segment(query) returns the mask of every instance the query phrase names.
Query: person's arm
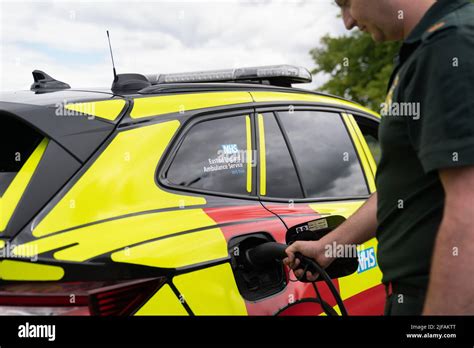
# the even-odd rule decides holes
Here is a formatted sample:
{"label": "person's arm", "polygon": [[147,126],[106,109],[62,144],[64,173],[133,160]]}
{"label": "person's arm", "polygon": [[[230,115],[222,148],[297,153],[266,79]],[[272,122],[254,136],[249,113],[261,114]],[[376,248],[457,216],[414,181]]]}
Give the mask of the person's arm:
{"label": "person's arm", "polygon": [[442,222],[438,232],[432,262],[429,286],[423,314],[428,315],[450,315],[474,314],[474,281],[472,275],[474,260],[474,166],[440,170],[440,176],[445,192],[445,204]]}
{"label": "person's arm", "polygon": [[[375,237],[375,233],[377,228],[377,220],[376,216],[377,208],[377,193],[374,193],[354,214],[332,232],[322,238],[318,241],[298,241],[290,245],[286,250],[288,256],[284,261],[285,264],[294,269],[298,266],[298,259],[295,263],[295,253],[299,252],[304,255],[314,259],[323,267],[327,267],[334,259],[325,256],[326,246],[334,243],[339,244],[361,244]],[[307,277],[310,280],[317,279],[308,272]],[[301,277],[301,270],[294,272],[297,277]]]}

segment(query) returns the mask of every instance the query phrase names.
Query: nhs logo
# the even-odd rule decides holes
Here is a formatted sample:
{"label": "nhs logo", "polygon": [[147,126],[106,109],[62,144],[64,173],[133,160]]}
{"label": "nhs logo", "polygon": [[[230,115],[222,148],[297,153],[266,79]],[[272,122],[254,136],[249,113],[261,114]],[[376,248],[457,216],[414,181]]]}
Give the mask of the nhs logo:
{"label": "nhs logo", "polygon": [[225,155],[239,153],[238,147],[237,144],[224,144],[226,145],[222,145],[223,152]]}
{"label": "nhs logo", "polygon": [[358,256],[359,264],[357,272],[361,273],[376,267],[377,265],[375,250],[372,246],[371,248],[360,250],[358,252]]}

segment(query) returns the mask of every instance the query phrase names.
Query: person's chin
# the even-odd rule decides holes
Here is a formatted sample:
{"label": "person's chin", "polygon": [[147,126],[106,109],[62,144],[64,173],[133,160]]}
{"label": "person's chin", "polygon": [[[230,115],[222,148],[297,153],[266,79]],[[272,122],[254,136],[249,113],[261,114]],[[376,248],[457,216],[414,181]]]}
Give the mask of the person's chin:
{"label": "person's chin", "polygon": [[375,42],[380,43],[387,41],[387,40],[384,34],[380,32],[372,32],[371,34],[372,38]]}

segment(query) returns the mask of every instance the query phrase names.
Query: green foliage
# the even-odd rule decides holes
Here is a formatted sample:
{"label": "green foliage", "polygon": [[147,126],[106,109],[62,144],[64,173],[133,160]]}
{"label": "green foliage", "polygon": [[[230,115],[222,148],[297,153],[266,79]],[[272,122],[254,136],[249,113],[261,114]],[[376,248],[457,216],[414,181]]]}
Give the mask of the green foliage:
{"label": "green foliage", "polygon": [[321,38],[321,47],[313,49],[309,52],[316,64],[316,68],[311,73],[323,72],[330,75],[330,79],[322,86],[318,90],[350,99],[379,112],[380,105],[385,99],[388,81],[393,68],[393,62],[401,43],[393,42],[380,44],[374,42],[370,35],[360,32],[355,32],[350,35],[335,38],[328,36]]}

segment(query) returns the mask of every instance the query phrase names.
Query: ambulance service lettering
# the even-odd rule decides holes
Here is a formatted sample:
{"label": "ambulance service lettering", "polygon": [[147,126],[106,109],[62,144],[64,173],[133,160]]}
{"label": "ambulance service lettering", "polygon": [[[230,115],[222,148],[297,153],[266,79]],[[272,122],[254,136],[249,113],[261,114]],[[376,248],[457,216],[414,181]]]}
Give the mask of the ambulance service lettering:
{"label": "ambulance service lettering", "polygon": [[225,170],[231,170],[231,174],[239,175],[245,173],[244,167],[244,163],[246,163],[247,152],[239,149],[237,144],[222,144],[218,150],[216,158],[209,158],[208,161],[209,166],[203,166],[203,172],[207,173]]}

